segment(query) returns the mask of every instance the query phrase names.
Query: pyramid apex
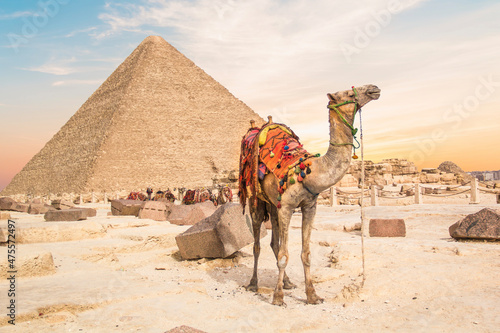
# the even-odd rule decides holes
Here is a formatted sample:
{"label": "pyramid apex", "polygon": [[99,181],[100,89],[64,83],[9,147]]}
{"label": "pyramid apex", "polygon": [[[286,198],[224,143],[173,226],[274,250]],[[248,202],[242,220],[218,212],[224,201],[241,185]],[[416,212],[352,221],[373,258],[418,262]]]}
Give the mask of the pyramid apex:
{"label": "pyramid apex", "polygon": [[161,36],[156,36],[152,35],[145,38],[142,43],[149,42],[153,42],[157,43],[166,42]]}

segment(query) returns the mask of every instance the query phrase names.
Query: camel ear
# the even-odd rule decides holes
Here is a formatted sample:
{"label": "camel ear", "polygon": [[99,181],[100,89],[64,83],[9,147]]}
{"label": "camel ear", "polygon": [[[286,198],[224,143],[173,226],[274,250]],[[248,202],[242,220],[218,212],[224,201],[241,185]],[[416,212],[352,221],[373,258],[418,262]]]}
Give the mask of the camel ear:
{"label": "camel ear", "polygon": [[334,101],[334,100],[333,96],[329,93],[328,92],[327,97],[330,99],[328,100]]}

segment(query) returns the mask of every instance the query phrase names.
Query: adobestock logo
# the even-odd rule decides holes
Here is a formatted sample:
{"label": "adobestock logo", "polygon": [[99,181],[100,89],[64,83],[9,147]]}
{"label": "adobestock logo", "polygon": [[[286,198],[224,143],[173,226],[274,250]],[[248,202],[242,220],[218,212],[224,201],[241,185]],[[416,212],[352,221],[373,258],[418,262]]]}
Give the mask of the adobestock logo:
{"label": "adobestock logo", "polygon": [[48,23],[50,19],[55,17],[59,13],[61,6],[68,4],[71,0],[48,0],[46,1],[38,1],[38,11],[27,17],[22,17],[23,24],[21,28],[20,34],[11,32],[6,35],[10,43],[10,47],[17,53],[19,52],[19,47],[23,44],[27,44],[29,40],[37,36],[41,28],[45,27]]}

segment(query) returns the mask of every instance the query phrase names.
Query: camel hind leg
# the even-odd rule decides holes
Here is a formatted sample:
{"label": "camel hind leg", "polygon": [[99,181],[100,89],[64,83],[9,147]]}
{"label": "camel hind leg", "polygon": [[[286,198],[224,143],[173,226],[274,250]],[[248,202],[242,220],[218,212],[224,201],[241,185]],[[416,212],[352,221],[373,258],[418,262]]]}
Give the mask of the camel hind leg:
{"label": "camel hind leg", "polygon": [[[278,209],[274,206],[268,203],[267,208],[270,213],[270,217],[272,226],[272,237],[270,245],[273,251],[277,261],[278,260],[279,246],[279,234],[278,213]],[[284,289],[293,289],[297,287],[294,283],[293,284],[287,275],[284,271],[283,286]]]}
{"label": "camel hind leg", "polygon": [[[250,206],[250,213],[252,220],[252,224],[254,240],[253,252],[254,256],[254,268],[252,277],[249,284],[245,288],[249,291],[258,292],[258,277],[257,273],[258,269],[258,261],[260,253],[260,234],[261,226],[263,222],[268,216],[266,208],[266,203],[258,199],[257,207]],[[253,198],[250,198],[250,202],[252,202]]]}

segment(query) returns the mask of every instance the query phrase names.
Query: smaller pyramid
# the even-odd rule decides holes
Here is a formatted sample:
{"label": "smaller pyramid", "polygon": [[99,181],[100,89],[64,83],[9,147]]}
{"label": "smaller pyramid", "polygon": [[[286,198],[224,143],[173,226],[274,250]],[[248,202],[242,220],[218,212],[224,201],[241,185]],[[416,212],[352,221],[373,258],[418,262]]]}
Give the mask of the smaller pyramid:
{"label": "smaller pyramid", "polygon": [[165,189],[169,187],[192,187],[211,186],[214,178],[221,179],[229,175],[237,176],[241,137],[247,131],[251,118],[259,124],[265,123],[262,118],[215,80],[163,39],[157,36],[150,36],[145,39],[92,95],[42,149],[26,165],[3,191],[2,195],[22,194],[79,193],[94,191],[132,191],[151,186],[156,189]]}

